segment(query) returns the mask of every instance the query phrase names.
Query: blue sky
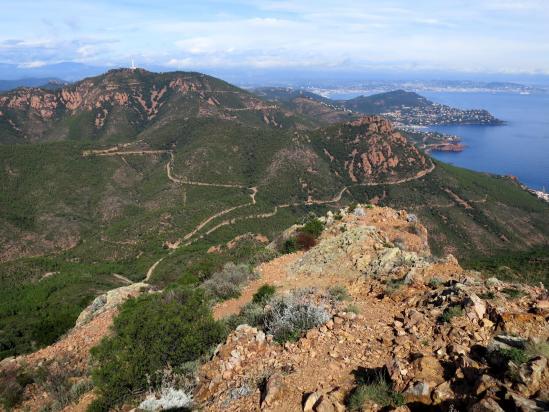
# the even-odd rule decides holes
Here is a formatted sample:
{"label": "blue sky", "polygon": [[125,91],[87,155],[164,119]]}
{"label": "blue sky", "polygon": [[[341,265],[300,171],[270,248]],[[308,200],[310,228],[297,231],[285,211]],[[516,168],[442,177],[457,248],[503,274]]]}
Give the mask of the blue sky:
{"label": "blue sky", "polygon": [[443,70],[470,72],[549,74],[549,0],[475,0],[355,1],[297,0],[293,1],[249,0],[200,0],[196,1],[174,0],[41,0],[4,0],[2,6],[0,41],[0,62],[17,64],[21,67],[35,67],[65,61],[71,61],[104,66],[129,66],[132,56],[138,65],[166,66],[176,69],[233,68],[284,69],[356,69]]}

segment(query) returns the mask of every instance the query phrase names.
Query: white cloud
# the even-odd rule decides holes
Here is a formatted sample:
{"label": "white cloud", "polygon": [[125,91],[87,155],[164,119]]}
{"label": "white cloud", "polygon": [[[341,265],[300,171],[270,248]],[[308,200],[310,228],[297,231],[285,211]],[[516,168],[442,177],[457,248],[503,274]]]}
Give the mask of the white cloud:
{"label": "white cloud", "polygon": [[[126,64],[131,57],[153,63],[167,62],[172,67],[252,66],[259,67],[312,67],[327,68],[339,65],[343,68],[377,67],[426,67],[454,70],[549,70],[549,0],[423,0],[412,3],[404,0],[379,1],[375,0],[247,0],[184,2],[173,0],[159,0],[153,5],[147,1],[115,2],[104,0],[73,0],[70,7],[62,7],[64,0],[53,0],[31,7],[32,0],[19,0],[8,5],[6,12],[18,18],[4,24],[2,33],[10,33],[10,39],[0,34],[0,60],[19,62],[76,60],[97,63],[108,62]],[[30,19],[34,14],[25,12],[30,7],[36,13],[35,24]]]}

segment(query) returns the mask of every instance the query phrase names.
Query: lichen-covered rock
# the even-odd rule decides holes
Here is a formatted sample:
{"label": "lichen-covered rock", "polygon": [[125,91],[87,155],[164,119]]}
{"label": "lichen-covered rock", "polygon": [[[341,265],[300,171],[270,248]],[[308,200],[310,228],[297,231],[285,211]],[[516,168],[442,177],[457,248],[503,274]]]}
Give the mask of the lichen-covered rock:
{"label": "lichen-covered rock", "polygon": [[134,297],[150,289],[150,285],[146,283],[141,282],[110,290],[106,293],[95,298],[90,305],[83,310],[76,321],[76,326],[80,326],[87,323],[100,314],[110,309],[117,307],[131,297]]}

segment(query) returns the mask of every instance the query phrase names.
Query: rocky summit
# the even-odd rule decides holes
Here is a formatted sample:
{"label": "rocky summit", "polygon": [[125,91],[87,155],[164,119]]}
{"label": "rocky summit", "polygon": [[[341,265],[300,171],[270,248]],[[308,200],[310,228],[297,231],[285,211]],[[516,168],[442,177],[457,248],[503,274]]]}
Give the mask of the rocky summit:
{"label": "rocky summit", "polygon": [[230,120],[238,120],[244,116],[245,122],[279,127],[291,114],[274,104],[267,103],[253,95],[218,79],[198,73],[190,72],[155,73],[141,69],[116,69],[99,76],[86,79],[54,90],[42,88],[22,88],[0,95],[0,143],[11,143],[32,142],[73,138],[81,139],[90,138],[97,139],[116,136],[132,137],[150,126],[161,126],[178,119],[199,118],[212,118]]}
{"label": "rocky summit", "polygon": [[[542,286],[528,286],[508,283],[461,267],[452,255],[435,259],[428,246],[428,233],[416,216],[405,211],[359,204],[333,212],[319,219],[324,228],[313,246],[260,263],[238,296],[218,302],[213,309],[215,319],[224,319],[232,330],[212,354],[204,358],[184,391],[165,386],[160,392],[134,395],[123,409],[161,410],[183,405],[206,411],[374,411],[387,410],[410,411],[430,410],[513,411],[541,411],[549,408],[549,292]],[[74,370],[75,382],[86,381],[89,350],[108,329],[118,305],[130,296],[159,293],[136,283],[96,299],[80,318],[74,329],[54,345],[33,354],[1,361],[2,372],[46,364]],[[50,393],[36,382],[27,386],[19,410],[37,410],[47,403]],[[87,388],[65,410],[83,410],[98,394],[93,388]],[[305,229],[298,224],[285,232],[268,247],[275,248]],[[271,285],[276,292],[269,300],[259,298],[263,285]],[[289,325],[300,324],[298,333],[289,333]]]}

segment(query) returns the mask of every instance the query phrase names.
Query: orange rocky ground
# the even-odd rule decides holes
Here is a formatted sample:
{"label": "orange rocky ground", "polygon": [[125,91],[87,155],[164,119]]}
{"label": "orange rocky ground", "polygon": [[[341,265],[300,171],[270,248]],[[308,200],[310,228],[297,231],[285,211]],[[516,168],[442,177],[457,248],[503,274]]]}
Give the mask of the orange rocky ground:
{"label": "orange rocky ground", "polygon": [[[281,294],[300,288],[324,303],[331,314],[331,321],[309,331],[297,341],[281,345],[257,328],[243,325],[230,335],[210,362],[202,366],[196,400],[205,411],[345,411],[345,399],[356,385],[357,376],[385,375],[395,391],[403,393],[406,404],[401,410],[503,410],[544,410],[549,399],[549,371],[545,352],[532,354],[526,363],[519,365],[497,358],[497,348],[524,348],[528,340],[543,345],[549,336],[547,291],[542,287],[513,286],[494,279],[484,281],[478,273],[463,270],[454,258],[436,259],[430,256],[426,244],[426,231],[406,213],[384,208],[365,209],[365,216],[348,215],[339,221],[330,221],[317,246],[308,251],[280,257],[259,267],[260,278],[247,286],[240,298],[225,302],[214,308],[217,318],[237,313],[251,298],[260,285],[267,283],[275,285]],[[329,298],[328,288],[334,285],[345,286],[351,297],[351,301],[339,302]],[[462,312],[447,322],[441,322],[441,316],[454,305]],[[512,300],[507,295],[509,288],[518,288],[523,296]],[[381,405],[366,401],[362,410],[381,410]],[[346,309],[351,303],[355,307],[352,313]],[[397,240],[400,248],[393,247]]]}

